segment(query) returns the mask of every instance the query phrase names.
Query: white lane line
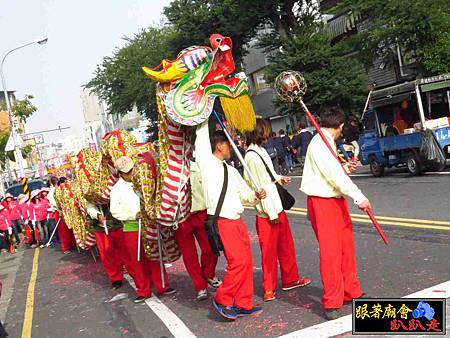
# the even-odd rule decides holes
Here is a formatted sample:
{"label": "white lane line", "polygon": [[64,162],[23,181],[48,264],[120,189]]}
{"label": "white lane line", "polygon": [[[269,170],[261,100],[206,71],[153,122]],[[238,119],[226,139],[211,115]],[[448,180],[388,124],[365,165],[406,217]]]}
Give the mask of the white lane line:
{"label": "white lane line", "polygon": [[425,172],[427,173],[423,173],[426,175],[450,175],[450,172]]}
{"label": "white lane line", "polygon": [[[334,320],[322,323],[281,336],[278,338],[317,337],[332,337],[352,331],[352,315],[347,315]],[[450,298],[450,280],[442,283],[403,297],[401,298]]]}
{"label": "white lane line", "polygon": [[446,282],[436,285],[426,289],[421,290],[412,294],[402,297],[403,298],[450,298],[450,281],[446,281]]}
{"label": "white lane line", "polygon": [[[146,300],[145,303],[160,319],[175,338],[192,338],[196,337],[189,329],[181,319],[165,305],[161,301],[156,295],[152,295],[152,297]],[[124,276],[133,288],[136,289],[133,279],[128,275]]]}

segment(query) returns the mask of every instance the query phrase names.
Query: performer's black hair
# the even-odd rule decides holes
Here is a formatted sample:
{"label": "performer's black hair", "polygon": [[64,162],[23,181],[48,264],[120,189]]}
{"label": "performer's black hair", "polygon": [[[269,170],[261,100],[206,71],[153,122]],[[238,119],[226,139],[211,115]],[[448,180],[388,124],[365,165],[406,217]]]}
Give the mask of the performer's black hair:
{"label": "performer's black hair", "polygon": [[217,130],[211,135],[210,139],[212,152],[214,152],[218,144],[226,142],[229,143],[229,141],[224,131],[222,130]]}
{"label": "performer's black hair", "polygon": [[61,177],[58,182],[58,186],[66,182],[66,177]]}
{"label": "performer's black hair", "polygon": [[49,181],[51,185],[56,186],[58,183],[58,178],[55,176],[51,176]]}
{"label": "performer's black hair", "polygon": [[320,116],[321,123],[321,127],[325,128],[338,129],[341,124],[345,123],[345,114],[341,109],[335,108],[330,108],[322,113]]}

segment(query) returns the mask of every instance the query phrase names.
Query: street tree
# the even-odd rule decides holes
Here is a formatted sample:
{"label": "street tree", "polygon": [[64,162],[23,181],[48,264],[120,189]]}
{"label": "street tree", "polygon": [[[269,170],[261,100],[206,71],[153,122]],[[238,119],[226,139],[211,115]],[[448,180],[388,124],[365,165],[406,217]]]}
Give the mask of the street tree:
{"label": "street tree", "polygon": [[[27,118],[29,118],[38,108],[30,101],[35,98],[31,95],[26,94],[23,99],[16,99],[12,101],[11,106],[11,110],[14,115],[18,118],[20,122],[25,123]],[[5,152],[5,148],[7,143],[10,136],[9,119],[5,128],[0,129],[0,167],[4,169],[7,158],[14,161],[14,151],[9,151]],[[22,153],[22,156],[26,159],[32,150],[32,145],[26,145],[21,149]],[[3,100],[0,106],[0,111],[6,112],[6,104]]]}
{"label": "street tree", "polygon": [[[266,75],[268,82],[273,83],[277,75],[283,71],[291,69],[298,71],[304,76],[308,87],[304,100],[313,112],[320,112],[327,108],[335,106],[341,107],[349,113],[356,113],[362,110],[367,93],[367,89],[363,65],[354,58],[346,56],[344,50],[331,44],[331,36],[324,25],[317,23],[312,24],[298,28],[291,36],[279,45],[277,50],[272,52],[270,58],[271,63],[267,68]],[[276,104],[282,112],[292,113],[301,111],[297,104],[292,105],[277,101]],[[274,47],[273,43],[268,47]]]}
{"label": "street tree", "polygon": [[145,66],[152,68],[158,66],[162,59],[168,59],[173,58],[177,55],[169,48],[169,42],[173,34],[172,28],[165,26],[159,26],[155,27],[150,27],[142,31],[130,38],[126,37],[126,46],[116,49],[112,56],[108,56],[104,57],[102,63],[98,65],[94,73],[94,77],[84,86],[98,95],[100,99],[104,100],[107,105],[109,113],[121,116],[132,110],[135,105],[140,114],[152,118],[156,111],[155,86],[154,82],[145,76],[142,67]]}
{"label": "street tree", "polygon": [[[294,0],[226,0],[222,1],[206,0],[175,0],[163,10],[176,33],[175,38],[172,42],[173,48],[180,50],[190,45],[207,43],[208,36],[213,33],[218,33],[231,37],[233,41],[233,53],[238,65],[246,53],[245,47],[251,40],[256,38],[259,46],[269,54],[272,65],[268,68],[267,79],[272,83],[278,72],[292,68],[305,72],[311,89],[308,95],[314,98],[312,102],[315,107],[320,107],[337,103],[341,103],[345,105],[350,101],[352,108],[361,98],[361,72],[362,68],[354,62],[340,58],[327,61],[328,57],[337,55],[337,51],[330,46],[323,48],[322,43],[329,43],[330,39],[325,34],[315,34],[314,39],[310,41],[311,32],[317,27],[317,22],[320,18],[317,2],[313,0],[298,1]],[[357,69],[358,75],[343,73],[342,69],[332,75],[328,75],[344,64],[351,63],[350,71]],[[297,109],[277,101],[278,109],[284,112]],[[344,82],[348,79],[357,82],[357,92],[355,96],[354,85],[335,85]],[[314,62],[315,52],[321,53],[321,62]],[[336,88],[328,90],[330,83],[334,83]],[[318,90],[317,85],[322,87],[322,93]],[[301,49],[298,55],[297,47]],[[284,52],[280,53],[280,47]],[[325,81],[325,77],[331,81]]]}
{"label": "street tree", "polygon": [[[139,113],[153,119],[156,111],[154,83],[145,77],[141,69],[142,66],[154,67],[163,59],[175,58],[179,51],[192,45],[208,45],[208,38],[214,32],[233,38],[233,52],[238,70],[241,65],[241,61],[246,52],[245,46],[255,37],[268,53],[278,55],[280,47],[284,46],[288,49],[304,30],[304,28],[315,24],[320,18],[316,0],[295,1],[291,0],[208,0],[175,0],[163,10],[168,20],[168,24],[156,27],[151,27],[127,39],[127,44],[122,48],[116,50],[112,56],[107,56],[97,68],[91,81],[85,87],[98,94],[100,98],[106,102],[110,113],[122,115],[131,110],[135,104]],[[360,98],[353,92],[340,100],[344,105],[348,101],[347,97],[351,96],[356,100]],[[316,95],[315,105],[321,106],[326,103]],[[278,69],[277,56],[271,59],[276,64],[270,69]],[[291,64],[291,57],[283,58],[285,65]],[[361,77],[349,74],[348,77],[352,79]],[[336,55],[336,50],[325,49]],[[343,64],[332,64],[337,68]],[[309,87],[314,88],[314,80]],[[343,85],[339,91],[346,90]],[[317,50],[322,47],[316,44]],[[308,42],[305,36],[304,43]]]}
{"label": "street tree", "polygon": [[[26,94],[23,99],[18,99],[12,100],[11,105],[11,110],[12,112],[21,122],[25,122],[27,118],[28,118],[38,109],[33,105],[34,104],[30,101],[35,98],[31,95]],[[0,111],[6,111],[7,109],[6,104],[3,100],[0,106]]]}
{"label": "street tree", "polygon": [[421,76],[448,72],[450,63],[450,6],[448,0],[435,0],[431,1],[415,0],[404,1],[392,0],[344,0],[333,10],[338,12],[352,11],[368,23],[368,28],[352,37],[351,42],[355,49],[359,51],[359,56],[365,63],[371,65],[376,58],[391,59],[396,57],[396,45],[398,44],[410,62],[415,64]]}
{"label": "street tree", "polygon": [[[318,15],[317,4],[315,0],[230,0],[174,0],[163,11],[176,33],[171,43],[173,50],[181,50],[191,45],[208,44],[208,39],[211,34],[218,33],[230,37],[233,41],[233,54],[238,68],[246,52],[245,46],[255,37],[273,39],[288,39],[296,28],[305,22],[314,20]],[[272,29],[273,34],[267,35],[266,28]]]}
{"label": "street tree", "polygon": [[233,55],[238,66],[245,51],[244,47],[256,33],[256,31],[263,19],[261,7],[256,6],[258,1],[252,0],[247,1],[237,0],[225,0],[221,1],[217,0],[174,0],[164,9],[164,13],[176,33],[171,42],[172,49],[180,51],[183,49],[192,45],[209,45],[209,38],[214,32],[231,38],[233,42]]}

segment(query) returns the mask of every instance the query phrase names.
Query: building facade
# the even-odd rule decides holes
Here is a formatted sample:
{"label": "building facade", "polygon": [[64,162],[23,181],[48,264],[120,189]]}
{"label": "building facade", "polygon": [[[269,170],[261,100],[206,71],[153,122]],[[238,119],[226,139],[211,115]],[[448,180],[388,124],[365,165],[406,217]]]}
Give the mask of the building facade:
{"label": "building facade", "polygon": [[273,131],[278,133],[278,131],[282,129],[290,133],[298,122],[296,116],[283,115],[278,112],[274,104],[274,102],[276,95],[272,85],[265,80],[264,76],[265,68],[269,65],[268,55],[261,49],[256,46],[257,41],[256,39],[247,46],[248,53],[243,60],[243,67],[246,74],[250,90],[250,95],[256,114],[270,121]]}
{"label": "building facade", "polygon": [[105,103],[99,99],[97,95],[86,89],[82,89],[80,96],[82,102],[82,106],[84,118],[84,134],[85,142],[91,147],[97,150],[104,134],[114,129],[122,127],[119,118],[110,114],[107,114]]}

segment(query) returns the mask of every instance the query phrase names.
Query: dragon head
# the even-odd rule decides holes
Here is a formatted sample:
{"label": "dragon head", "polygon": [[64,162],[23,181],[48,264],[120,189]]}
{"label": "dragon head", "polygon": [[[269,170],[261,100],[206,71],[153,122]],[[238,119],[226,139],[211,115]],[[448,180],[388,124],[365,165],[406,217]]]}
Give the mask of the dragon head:
{"label": "dragon head", "polygon": [[202,86],[206,86],[210,84],[217,83],[221,83],[225,82],[225,78],[229,75],[235,70],[235,66],[232,54],[232,42],[229,37],[225,37],[219,34],[213,34],[210,38],[210,44],[213,49],[212,58],[212,64],[210,69],[207,75],[202,82]]}
{"label": "dragon head", "polygon": [[157,94],[161,97],[163,105],[167,112],[167,116],[174,122],[184,125],[193,126],[199,124],[209,117],[213,109],[215,98],[220,97],[223,109],[230,124],[240,130],[252,130],[255,123],[255,114],[248,93],[248,86],[245,79],[230,76],[235,70],[235,65],[232,53],[232,39],[218,34],[212,34],[209,40],[211,47],[201,46],[195,46],[187,48],[180,52],[176,60],[171,61],[165,60],[161,63],[162,71],[156,71],[144,67],[145,73],[151,78],[159,83]]}

